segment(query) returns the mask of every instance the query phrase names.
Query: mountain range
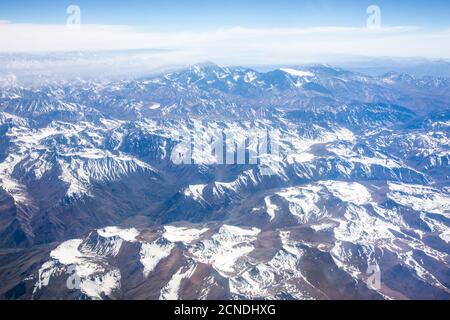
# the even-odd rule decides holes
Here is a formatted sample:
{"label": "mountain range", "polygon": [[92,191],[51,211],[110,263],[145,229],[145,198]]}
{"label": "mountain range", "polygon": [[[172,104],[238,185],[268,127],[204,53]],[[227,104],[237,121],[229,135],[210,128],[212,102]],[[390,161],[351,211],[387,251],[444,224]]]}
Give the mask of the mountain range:
{"label": "mountain range", "polygon": [[[163,74],[129,80],[57,80],[31,86],[22,84],[13,74],[0,78],[0,299],[450,299],[450,78],[391,72],[372,76],[327,65],[297,66],[264,72],[242,67],[222,67],[208,62]],[[180,163],[172,161],[186,141],[194,147],[188,162]],[[252,144],[267,135],[272,146],[266,150]],[[238,145],[244,146],[243,163],[239,163]],[[222,149],[210,142],[219,135]],[[255,162],[250,161],[252,152],[259,153]],[[367,284],[378,275],[375,285]],[[212,155],[223,149],[218,159]]]}

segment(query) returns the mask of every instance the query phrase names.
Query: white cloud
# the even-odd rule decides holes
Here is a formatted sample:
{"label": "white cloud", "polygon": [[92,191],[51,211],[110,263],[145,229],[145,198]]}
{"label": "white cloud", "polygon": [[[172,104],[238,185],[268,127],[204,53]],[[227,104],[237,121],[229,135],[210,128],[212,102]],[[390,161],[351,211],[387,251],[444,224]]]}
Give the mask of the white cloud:
{"label": "white cloud", "polygon": [[[411,26],[384,27],[379,29],[340,27],[288,28],[253,29],[238,27],[198,32],[141,32],[126,26],[92,25],[84,25],[78,30],[72,30],[63,25],[36,25],[5,22],[0,25],[0,52],[30,52],[39,51],[50,52],[54,51],[113,50],[152,48],[167,49],[171,51],[139,56],[135,63],[142,63],[154,68],[167,64],[187,64],[208,60],[223,64],[290,64],[300,63],[321,55],[385,56],[402,57],[450,58],[450,30],[424,30]],[[114,63],[119,63],[116,59]]]}

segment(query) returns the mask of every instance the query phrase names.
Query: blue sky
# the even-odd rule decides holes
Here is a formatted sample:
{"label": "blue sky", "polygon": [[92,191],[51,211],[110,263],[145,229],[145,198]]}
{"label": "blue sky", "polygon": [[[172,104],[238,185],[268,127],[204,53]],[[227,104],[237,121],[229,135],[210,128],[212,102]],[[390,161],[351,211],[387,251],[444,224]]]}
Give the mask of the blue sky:
{"label": "blue sky", "polygon": [[65,9],[71,4],[77,4],[82,10],[83,23],[89,24],[128,25],[140,30],[171,31],[189,30],[193,31],[198,30],[239,26],[246,27],[302,27],[325,26],[363,26],[366,20],[365,10],[371,4],[377,4],[382,10],[383,24],[395,26],[415,25],[425,28],[441,28],[450,26],[450,0],[430,0],[426,1],[402,0],[274,0],[229,0],[225,1],[207,0],[128,0],[124,1],[82,0],[63,1],[59,0],[1,0],[0,5],[0,20],[6,20],[14,23],[57,24],[65,23],[66,17]]}

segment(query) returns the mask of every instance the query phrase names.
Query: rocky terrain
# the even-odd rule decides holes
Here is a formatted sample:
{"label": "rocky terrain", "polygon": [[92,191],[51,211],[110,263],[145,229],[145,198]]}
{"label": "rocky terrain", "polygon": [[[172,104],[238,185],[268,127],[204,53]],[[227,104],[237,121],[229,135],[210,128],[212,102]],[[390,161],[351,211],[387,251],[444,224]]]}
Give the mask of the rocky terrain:
{"label": "rocky terrain", "polygon": [[[369,76],[324,65],[284,68],[264,73],[241,67],[226,68],[204,63],[172,73],[126,81],[104,81],[84,80],[49,82],[30,88],[11,76],[0,79],[0,298],[5,299],[450,299],[450,180],[449,170],[450,140],[450,79],[435,77],[418,77],[397,73]],[[368,285],[375,274],[380,283]]]}

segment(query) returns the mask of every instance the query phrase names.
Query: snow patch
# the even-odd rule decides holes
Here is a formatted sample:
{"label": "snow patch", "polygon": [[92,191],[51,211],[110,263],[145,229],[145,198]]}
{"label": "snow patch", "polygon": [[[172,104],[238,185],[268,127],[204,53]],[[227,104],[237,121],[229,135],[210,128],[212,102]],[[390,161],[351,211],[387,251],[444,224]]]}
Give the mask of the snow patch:
{"label": "snow patch", "polygon": [[163,237],[169,241],[172,242],[181,242],[188,243],[198,239],[201,235],[209,230],[209,229],[205,228],[201,229],[188,228],[184,227],[166,226],[164,228],[164,232]]}
{"label": "snow patch", "polygon": [[208,185],[202,184],[198,185],[191,185],[184,190],[184,192],[183,192],[186,197],[190,197],[196,201],[200,201],[199,202],[203,200],[203,192],[205,188]]}
{"label": "snow patch", "polygon": [[422,211],[439,214],[450,217],[450,194],[438,190],[433,188],[419,185],[415,185],[392,183],[388,184],[390,190],[388,197],[392,200],[404,206],[410,207],[417,211]]}
{"label": "snow patch", "polygon": [[75,273],[80,279],[79,290],[88,296],[93,299],[101,299],[105,296],[109,296],[114,290],[120,287],[121,274],[119,270],[110,266],[107,269],[102,262],[96,261],[98,257],[95,252],[87,251],[81,251],[83,247],[82,245],[83,241],[79,239],[75,239],[64,242],[51,252],[50,256],[53,260],[48,261],[42,265],[38,272],[39,278],[35,285],[34,293],[43,287],[49,285],[50,277],[66,273],[69,278],[68,269],[70,266],[74,267]]}
{"label": "snow patch", "polygon": [[268,196],[264,198],[265,205],[266,207],[266,211],[270,218],[270,221],[273,221],[275,217],[276,213],[276,212],[278,209],[278,207],[271,202],[271,196]]}
{"label": "snow patch", "polygon": [[111,226],[113,227],[109,227],[102,229],[97,230],[98,234],[104,238],[117,237],[129,242],[135,242],[137,237],[139,236],[139,231],[134,228],[126,229],[122,229],[117,227]]}
{"label": "snow patch", "polygon": [[141,247],[140,254],[140,261],[144,268],[143,273],[146,278],[154,269],[160,261],[168,257],[174,247],[174,245],[170,243],[164,243],[160,241],[159,242],[147,243],[143,243]]}
{"label": "snow patch", "polygon": [[372,197],[370,193],[367,188],[362,185],[358,183],[354,183],[338,181],[325,181],[320,183],[320,184],[324,186],[336,197],[345,202],[350,202],[359,205],[363,205],[368,204],[372,202]]}
{"label": "snow patch", "polygon": [[441,234],[440,235],[441,238],[448,243],[450,243],[450,230],[448,231],[447,231]]}
{"label": "snow patch", "polygon": [[195,271],[197,265],[193,264],[187,268],[181,268],[174,274],[170,280],[166,285],[161,291],[159,300],[179,300],[179,293],[182,281],[185,279],[190,278]]}
{"label": "snow patch", "polygon": [[313,77],[316,76],[312,73],[307,71],[303,71],[290,68],[281,68],[280,70],[291,75],[299,77]]}
{"label": "snow patch", "polygon": [[309,223],[316,220],[322,216],[323,214],[317,204],[320,198],[318,194],[322,188],[315,186],[308,186],[304,187],[295,187],[287,189],[281,192],[277,193],[277,195],[285,199],[289,204],[289,210],[291,214],[297,218],[299,222],[304,223]]}
{"label": "snow patch", "polygon": [[233,273],[241,268],[243,266],[238,261],[254,250],[253,243],[256,240],[260,230],[256,228],[246,229],[234,226],[223,225],[217,234],[213,235],[211,239],[201,241],[195,247],[191,248],[191,252],[195,259],[202,263],[212,264],[215,269],[223,275]]}

